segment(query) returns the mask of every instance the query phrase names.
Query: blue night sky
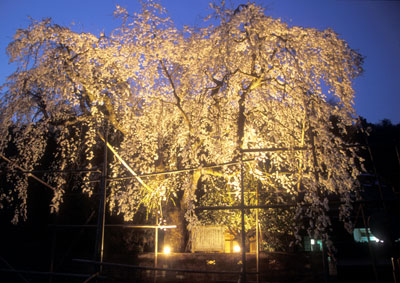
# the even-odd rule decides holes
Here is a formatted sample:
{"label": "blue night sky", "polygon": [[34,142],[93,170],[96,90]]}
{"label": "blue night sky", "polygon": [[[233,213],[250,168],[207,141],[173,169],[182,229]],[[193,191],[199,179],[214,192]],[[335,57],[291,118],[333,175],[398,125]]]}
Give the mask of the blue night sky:
{"label": "blue night sky", "polygon": [[[350,47],[357,50],[366,57],[364,67],[365,73],[354,81],[354,87],[356,91],[355,106],[357,113],[373,123],[377,123],[386,118],[391,120],[395,124],[400,123],[400,91],[397,85],[400,81],[400,1],[338,0],[255,0],[256,3],[266,8],[266,14],[275,18],[280,18],[291,25],[296,25],[321,29],[331,28],[349,43]],[[56,24],[70,27],[77,32],[90,32],[98,35],[103,31],[108,33],[119,24],[113,17],[113,12],[117,4],[131,12],[138,11],[140,6],[136,0],[0,0],[0,84],[4,83],[7,76],[16,68],[8,64],[8,60],[5,50],[16,29],[28,27],[29,17],[39,20],[50,16]],[[202,17],[208,15],[209,0],[161,0],[161,4],[167,8],[169,14],[178,26],[187,25],[202,25]],[[234,6],[248,1],[226,0]]]}

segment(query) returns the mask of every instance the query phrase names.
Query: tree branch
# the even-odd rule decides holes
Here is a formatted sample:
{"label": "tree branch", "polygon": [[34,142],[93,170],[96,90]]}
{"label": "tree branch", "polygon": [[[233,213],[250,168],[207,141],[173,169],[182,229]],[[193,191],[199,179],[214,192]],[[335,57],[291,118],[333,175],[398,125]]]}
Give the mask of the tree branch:
{"label": "tree branch", "polygon": [[187,115],[183,109],[182,107],[181,98],[178,96],[175,85],[172,78],[167,69],[163,61],[161,59],[160,61],[162,68],[166,75],[171,85],[173,92],[173,94],[176,100],[176,105],[187,123],[189,129],[189,133],[192,134],[192,126],[190,121]]}

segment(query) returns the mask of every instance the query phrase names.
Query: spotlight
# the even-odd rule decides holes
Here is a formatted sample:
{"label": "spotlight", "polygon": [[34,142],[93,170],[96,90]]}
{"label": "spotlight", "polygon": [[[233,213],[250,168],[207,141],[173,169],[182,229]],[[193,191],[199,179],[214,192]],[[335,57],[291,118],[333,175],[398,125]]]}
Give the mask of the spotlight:
{"label": "spotlight", "polygon": [[165,246],[163,250],[164,254],[170,254],[171,252],[171,248],[169,246]]}

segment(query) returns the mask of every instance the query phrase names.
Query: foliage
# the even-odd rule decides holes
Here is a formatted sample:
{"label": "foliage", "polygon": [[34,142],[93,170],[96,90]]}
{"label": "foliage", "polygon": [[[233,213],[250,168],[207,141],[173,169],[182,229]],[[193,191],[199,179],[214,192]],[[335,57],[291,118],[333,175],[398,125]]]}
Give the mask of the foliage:
{"label": "foliage", "polygon": [[[354,121],[352,79],[361,73],[362,57],[332,31],[291,26],[266,16],[261,8],[253,4],[241,5],[234,10],[214,5],[214,25],[199,29],[188,28],[178,31],[158,4],[148,1],[143,4],[143,12],[131,15],[118,5],[115,13],[123,22],[110,36],[74,32],[45,20],[40,22],[33,21],[27,29],[18,30],[8,49],[11,61],[20,65],[3,87],[4,93],[1,100],[0,153],[4,154],[10,135],[7,130],[12,126],[15,130],[18,155],[12,156],[12,164],[18,164],[26,170],[32,170],[37,166],[46,147],[46,136],[51,133],[59,146],[51,170],[61,170],[79,167],[94,169],[93,157],[97,146],[102,144],[101,138],[103,126],[108,124],[111,139],[117,146],[116,151],[129,166],[129,170],[116,157],[111,161],[108,203],[111,210],[122,214],[129,221],[141,206],[150,212],[162,211],[162,207],[171,197],[185,212],[189,227],[199,222],[195,212],[198,190],[215,195],[240,191],[240,160],[245,159],[245,173],[261,185],[260,192],[271,190],[297,202],[296,215],[309,218],[309,231],[317,237],[325,234],[330,221],[326,214],[329,194],[339,194],[342,201],[341,218],[346,220],[351,204],[350,195],[358,172],[354,165],[356,156],[352,148],[344,150],[341,138],[332,132],[331,114],[337,116],[336,129],[343,133]],[[66,180],[54,171],[46,180],[55,188],[52,206],[56,212],[61,202]],[[25,218],[27,176],[15,179],[15,186],[21,206],[19,217]],[[95,188],[89,173],[82,178],[84,192],[91,194]],[[249,153],[241,151],[250,148],[285,148],[289,150]],[[12,201],[3,190],[1,202]],[[151,173],[177,170],[171,174],[155,175]],[[329,97],[335,97],[335,107],[327,102]],[[142,177],[132,177],[132,171]],[[10,170],[10,178],[16,175]]]}

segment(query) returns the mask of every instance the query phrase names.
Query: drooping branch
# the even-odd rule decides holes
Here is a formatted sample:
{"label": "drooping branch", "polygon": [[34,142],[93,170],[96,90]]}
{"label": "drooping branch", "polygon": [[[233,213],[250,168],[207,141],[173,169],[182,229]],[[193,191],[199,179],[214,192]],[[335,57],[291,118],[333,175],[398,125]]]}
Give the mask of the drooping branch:
{"label": "drooping branch", "polygon": [[161,60],[160,59],[160,63],[164,72],[167,77],[172,89],[174,98],[176,99],[176,103],[175,104],[179,110],[187,124],[189,131],[189,132],[191,135],[193,134],[192,127],[191,123],[186,113],[183,109],[182,107],[182,103],[181,99],[177,93],[177,90],[174,82],[163,61]]}
{"label": "drooping branch", "polygon": [[[57,191],[57,189],[47,183],[33,174],[29,172],[28,174],[27,172],[28,177],[30,177],[34,179],[46,187],[52,190],[53,191]],[[22,172],[26,172],[28,170],[26,170],[20,166],[14,163],[9,159],[3,155],[1,153],[0,156],[1,158],[14,166]]]}

